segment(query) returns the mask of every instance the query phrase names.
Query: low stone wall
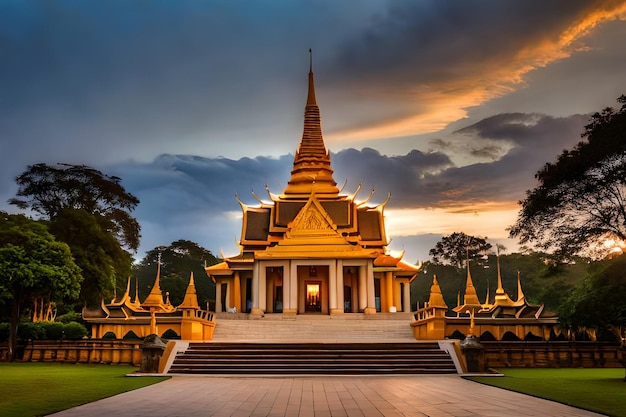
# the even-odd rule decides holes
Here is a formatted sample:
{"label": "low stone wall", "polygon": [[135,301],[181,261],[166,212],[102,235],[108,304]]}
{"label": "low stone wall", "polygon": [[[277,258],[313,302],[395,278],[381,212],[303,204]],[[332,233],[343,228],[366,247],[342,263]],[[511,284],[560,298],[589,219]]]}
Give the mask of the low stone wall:
{"label": "low stone wall", "polygon": [[[564,367],[617,368],[626,366],[625,349],[616,344],[588,342],[492,342],[483,341],[484,351],[484,363],[486,368],[529,367],[556,368]],[[18,349],[18,360],[24,361],[43,362],[126,364],[140,367],[142,363],[142,341],[134,341],[90,339],[77,341],[32,341]],[[0,360],[7,360],[7,344],[0,344]]]}
{"label": "low stone wall", "polygon": [[527,342],[523,341],[517,342],[486,342],[480,342],[484,347],[485,367],[490,368],[525,367],[558,368],[572,367],[599,368],[617,368],[626,366],[624,350],[619,344],[613,344],[597,342]]}
{"label": "low stone wall", "polygon": [[[22,361],[43,362],[88,363],[120,364],[140,366],[142,359],[141,341],[111,340],[98,340],[60,341],[31,341],[25,346],[18,346],[16,360]],[[7,360],[7,347],[4,343],[0,348],[0,360]]]}

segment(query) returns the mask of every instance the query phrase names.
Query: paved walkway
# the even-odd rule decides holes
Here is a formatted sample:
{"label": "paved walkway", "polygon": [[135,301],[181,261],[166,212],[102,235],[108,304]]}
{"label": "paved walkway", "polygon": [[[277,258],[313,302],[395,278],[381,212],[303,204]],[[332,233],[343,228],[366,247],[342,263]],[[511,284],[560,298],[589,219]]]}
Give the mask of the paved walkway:
{"label": "paved walkway", "polygon": [[333,416],[499,416],[599,416],[592,413],[552,402],[468,381],[456,376],[418,376],[407,376],[239,377],[176,376],[171,379],[154,385],[54,414],[55,417],[102,417],[123,416],[127,417],[272,416],[300,416],[304,417]]}

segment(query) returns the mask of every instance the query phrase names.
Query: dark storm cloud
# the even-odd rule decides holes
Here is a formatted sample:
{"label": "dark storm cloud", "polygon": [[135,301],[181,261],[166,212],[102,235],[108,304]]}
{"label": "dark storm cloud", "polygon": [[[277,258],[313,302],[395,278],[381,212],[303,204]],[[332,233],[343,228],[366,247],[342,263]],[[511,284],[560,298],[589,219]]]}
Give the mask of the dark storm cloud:
{"label": "dark storm cloud", "polygon": [[[401,156],[388,156],[368,147],[362,150],[348,149],[331,155],[335,180],[341,185],[346,181],[347,185],[343,192],[349,194],[355,191],[359,183],[364,184],[358,199],[365,199],[373,187],[376,191],[370,204],[380,203],[391,193],[389,208],[406,208],[457,207],[485,202],[511,202],[523,198],[524,191],[533,186],[535,172],[544,164],[554,159],[565,148],[570,148],[580,140],[580,132],[589,119],[586,115],[560,118],[534,114],[506,114],[495,116],[458,131],[454,135],[472,135],[476,138],[510,142],[514,144],[502,158],[488,163],[478,163],[460,167],[453,166],[445,151],[425,153],[415,150]],[[105,168],[106,172],[123,178],[123,185],[141,201],[136,214],[144,230],[144,250],[184,237],[198,242],[214,251],[224,246],[232,246],[240,231],[241,221],[238,216],[241,212],[235,193],[246,204],[253,206],[260,204],[251,192],[266,201],[270,200],[265,189],[266,184],[273,193],[280,194],[289,179],[293,161],[293,155],[284,155],[279,158],[208,158],[185,155],[162,155],[150,163],[130,162],[112,165]]]}
{"label": "dark storm cloud", "polygon": [[[257,204],[250,191],[266,199],[265,184],[279,193],[288,181],[294,151],[302,126],[309,47],[313,47],[317,91],[329,148],[370,146],[362,150],[347,149],[333,154],[334,177],[340,185],[347,179],[346,194],[362,182],[361,199],[375,186],[375,203],[392,194],[389,208],[432,207],[495,199],[519,199],[532,183],[535,170],[577,141],[586,118],[569,114],[599,110],[598,102],[623,78],[622,22],[616,22],[590,44],[591,52],[568,56],[582,41],[578,32],[568,50],[551,44],[594,9],[617,9],[618,1],[483,1],[425,0],[413,3],[399,0],[234,2],[230,0],[106,0],[5,0],[0,2],[0,195],[5,202],[15,191],[13,180],[28,164],[65,162],[89,165],[123,178],[124,185],[142,200],[137,215],[143,228],[144,246],[149,248],[181,238],[193,239],[214,251],[217,239],[234,241],[242,224],[232,214],[240,212],[235,193],[247,204]],[[469,123],[466,113],[479,122],[450,134],[441,130],[450,123]],[[524,90],[517,85],[531,72],[537,82]],[[557,108],[561,119],[531,113],[552,113],[546,107]],[[421,132],[439,132],[435,141],[417,135]],[[398,121],[409,121],[394,131],[388,126]],[[616,11],[595,20],[615,19]],[[360,129],[377,128],[368,137]],[[459,155],[472,161],[458,164]],[[611,100],[623,91],[609,92]],[[385,155],[395,145],[395,156]],[[393,135],[404,140],[387,141]]]}
{"label": "dark storm cloud", "polygon": [[[435,0],[415,2],[395,0],[390,1],[386,13],[380,13],[371,20],[368,28],[343,44],[335,64],[355,83],[362,84],[366,80],[375,84],[384,81],[387,87],[399,84],[426,83],[456,78],[468,72],[482,69],[491,62],[497,62],[503,57],[511,58],[527,45],[536,44],[546,38],[556,38],[578,17],[597,2],[590,0],[575,0],[565,3],[561,0],[488,2],[480,0],[468,0],[446,1]],[[385,74],[390,78],[381,79],[379,74]]]}
{"label": "dark storm cloud", "polygon": [[483,201],[516,201],[524,198],[524,191],[535,186],[534,174],[547,162],[552,162],[565,149],[570,149],[581,140],[580,136],[589,120],[589,115],[575,115],[564,118],[557,118],[545,115],[516,113],[497,115],[480,121],[454,133],[469,141],[471,137],[500,141],[513,144],[505,155],[496,161],[488,163],[479,163],[461,167],[450,168],[439,175],[426,177],[424,186],[429,188],[432,192],[427,201],[434,206],[439,205],[453,205],[477,203]]}
{"label": "dark storm cloud", "polygon": [[[11,150],[24,165],[50,159],[89,163],[110,162],[133,158],[150,159],[162,152],[242,155],[241,149],[255,136],[265,139],[270,135],[266,124],[273,124],[272,143],[265,151],[276,155],[276,148],[285,150],[291,129],[297,128],[301,111],[295,105],[304,105],[306,86],[307,48],[330,41],[359,23],[359,13],[348,14],[350,7],[326,1],[312,3],[290,2],[241,3],[229,1],[79,1],[65,0],[21,2],[8,0],[0,3],[0,120],[3,145],[11,144]],[[343,17],[342,24],[325,17],[330,10],[336,16]],[[292,89],[295,81],[301,89]]]}

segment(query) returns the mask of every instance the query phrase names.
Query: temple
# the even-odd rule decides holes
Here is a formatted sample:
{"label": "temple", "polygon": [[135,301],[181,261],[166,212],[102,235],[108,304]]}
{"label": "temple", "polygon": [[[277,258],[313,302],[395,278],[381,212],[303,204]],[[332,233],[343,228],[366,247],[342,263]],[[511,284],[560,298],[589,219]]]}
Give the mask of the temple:
{"label": "temple", "polygon": [[449,309],[443,298],[436,276],[433,277],[429,300],[414,313],[415,320],[411,324],[416,339],[439,339],[461,337],[472,335],[485,340],[549,340],[559,337],[561,333],[558,323],[558,317],[553,313],[545,310],[544,305],[534,305],[529,303],[523,292],[519,271],[517,278],[518,295],[515,301],[507,294],[503,287],[500,266],[499,255],[497,261],[497,288],[495,292],[493,302],[489,301],[490,295],[488,290],[484,303],[481,303],[474,287],[468,258],[466,264],[467,272],[466,285],[462,303],[460,293],[457,302],[457,306],[452,309],[453,315],[448,315]]}
{"label": "temple", "polygon": [[344,314],[410,311],[410,283],[419,271],[419,266],[402,261],[402,254],[394,255],[387,250],[388,240],[385,229],[383,210],[389,199],[378,205],[368,205],[371,195],[364,201],[356,201],[360,185],[353,194],[347,195],[342,193],[333,177],[330,154],[323,141],[320,112],[316,99],[313,70],[310,66],[308,77],[308,91],[304,114],[304,127],[301,141],[296,151],[290,178],[282,193],[274,194],[266,187],[269,200],[264,201],[254,195],[259,204],[254,206],[246,205],[237,197],[243,212],[243,226],[239,243],[240,253],[206,269],[206,273],[216,284],[216,312],[229,311],[253,315],[274,314],[291,315],[310,314],[333,315]]}
{"label": "temple", "polygon": [[[223,257],[223,262],[205,268],[206,274],[216,285],[215,312],[208,312],[199,308],[192,274],[183,302],[174,307],[160,288],[160,262],[151,292],[142,303],[130,294],[130,278],[124,296],[94,310],[83,310],[83,318],[92,325],[92,338],[125,338],[132,333],[137,339],[153,334],[186,340],[205,341],[212,340],[216,323],[222,319],[298,318],[299,327],[305,327],[308,319],[341,318],[371,318],[384,326],[393,327],[393,321],[406,321],[406,333],[417,340],[438,340],[462,338],[467,335],[488,336],[493,340],[540,338],[546,341],[559,332],[557,318],[541,306],[531,305],[524,296],[518,275],[518,298],[514,301],[503,289],[498,256],[498,284],[493,301],[481,302],[473,285],[468,258],[466,285],[463,301],[459,298],[456,308],[450,309],[443,298],[437,278],[433,277],[429,301],[415,311],[411,308],[410,285],[419,273],[421,267],[402,260],[403,253],[395,254],[386,248],[389,242],[385,227],[384,209],[390,197],[378,205],[369,204],[373,191],[363,200],[357,200],[361,185],[351,194],[343,193],[334,180],[330,154],[323,140],[320,113],[316,98],[313,72],[310,66],[302,137],[295,154],[290,177],[285,188],[278,195],[266,188],[268,197],[265,201],[252,193],[258,204],[248,205],[236,196],[243,213],[242,229],[237,256]],[[258,329],[266,325],[272,326],[267,332],[274,332],[277,320],[255,320],[248,323]],[[245,338],[255,340],[255,336],[247,329]]]}
{"label": "temple", "polygon": [[190,278],[183,301],[178,307],[170,304],[169,295],[165,292],[165,301],[160,286],[160,262],[159,260],[154,283],[150,292],[143,302],[139,301],[138,290],[136,285],[134,299],[131,295],[131,281],[129,277],[125,292],[119,300],[115,297],[109,304],[102,301],[100,307],[96,309],[84,308],[82,314],[84,320],[91,325],[91,338],[136,339],[142,339],[150,334],[169,335],[187,340],[211,340],[215,326],[215,322],[213,314],[200,308],[197,301],[197,297],[193,273],[191,273]]}

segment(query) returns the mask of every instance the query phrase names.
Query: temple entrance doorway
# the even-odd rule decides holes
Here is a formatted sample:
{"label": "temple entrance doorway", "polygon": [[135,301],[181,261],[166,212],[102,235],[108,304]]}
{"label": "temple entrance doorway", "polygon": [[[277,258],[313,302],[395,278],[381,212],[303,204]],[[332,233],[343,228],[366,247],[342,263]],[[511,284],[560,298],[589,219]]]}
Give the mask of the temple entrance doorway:
{"label": "temple entrance doorway", "polygon": [[310,313],[320,313],[322,308],[321,301],[321,281],[306,281],[305,283],[306,289],[305,312]]}
{"label": "temple entrance doorway", "polygon": [[318,313],[325,314],[329,314],[329,269],[328,265],[300,265],[297,267],[298,281],[298,312],[301,314],[313,314]]}

